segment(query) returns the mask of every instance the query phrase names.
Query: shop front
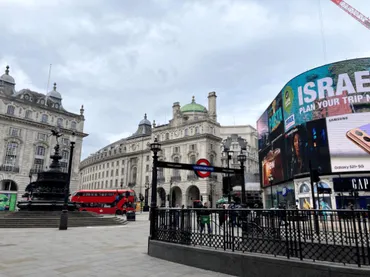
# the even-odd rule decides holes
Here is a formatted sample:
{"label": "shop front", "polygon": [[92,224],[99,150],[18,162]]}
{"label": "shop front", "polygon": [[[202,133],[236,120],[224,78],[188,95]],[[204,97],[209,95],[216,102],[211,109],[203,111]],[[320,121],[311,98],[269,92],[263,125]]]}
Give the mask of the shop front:
{"label": "shop front", "polygon": [[[314,195],[316,207],[317,209],[321,209],[328,210],[336,208],[335,203],[335,197],[333,193],[332,194],[332,189],[329,180],[321,180],[318,185],[314,184]],[[313,203],[310,179],[304,180],[296,181],[296,193],[297,205],[299,209],[311,209],[314,207]]]}
{"label": "shop front", "polygon": [[286,207],[287,209],[291,209],[295,208],[296,203],[295,196],[294,184],[292,183],[285,183],[283,184],[275,185],[271,187],[266,187],[264,188],[265,196],[265,204],[266,208],[271,208]]}
{"label": "shop front", "polygon": [[336,198],[336,204],[338,209],[348,209],[352,206],[356,209],[368,209],[370,206],[370,176],[366,176],[364,177],[345,177],[333,178],[333,182]]}

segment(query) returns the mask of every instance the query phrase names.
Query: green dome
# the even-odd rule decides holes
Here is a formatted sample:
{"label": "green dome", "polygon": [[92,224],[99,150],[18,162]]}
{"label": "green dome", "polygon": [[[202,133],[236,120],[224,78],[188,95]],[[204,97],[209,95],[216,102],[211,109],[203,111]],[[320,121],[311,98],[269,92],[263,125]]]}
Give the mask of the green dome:
{"label": "green dome", "polygon": [[206,113],[207,111],[205,107],[201,105],[196,103],[195,101],[195,97],[193,95],[192,100],[193,101],[189,104],[184,105],[180,110],[182,113],[191,112],[199,112]]}

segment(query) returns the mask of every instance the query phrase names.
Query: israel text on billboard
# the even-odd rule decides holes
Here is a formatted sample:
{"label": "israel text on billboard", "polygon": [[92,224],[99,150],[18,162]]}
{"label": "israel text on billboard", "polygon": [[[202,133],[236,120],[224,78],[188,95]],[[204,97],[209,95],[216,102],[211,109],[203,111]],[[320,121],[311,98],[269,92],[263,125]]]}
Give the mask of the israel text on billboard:
{"label": "israel text on billboard", "polygon": [[308,71],[296,77],[287,83],[281,92],[283,100],[283,114],[285,129],[287,131],[293,127],[312,120],[353,113],[362,112],[364,107],[369,107],[370,103],[370,58],[356,59],[339,62],[322,66]]}

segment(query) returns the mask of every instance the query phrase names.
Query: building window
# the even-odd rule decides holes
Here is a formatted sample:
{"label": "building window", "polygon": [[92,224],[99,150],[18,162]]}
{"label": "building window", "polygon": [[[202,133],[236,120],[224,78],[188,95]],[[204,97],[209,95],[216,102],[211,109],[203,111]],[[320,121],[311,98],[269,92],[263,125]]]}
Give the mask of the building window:
{"label": "building window", "polygon": [[36,158],[34,160],[33,170],[34,168],[35,173],[42,171],[44,166],[44,159]]}
{"label": "building window", "polygon": [[34,153],[38,156],[45,156],[45,147],[41,146],[37,146],[36,149],[36,153]]}
{"label": "building window", "polygon": [[214,157],[212,154],[210,157],[210,163],[212,167],[214,164]]}
{"label": "building window", "polygon": [[179,153],[180,151],[179,147],[174,147],[174,153]]}
{"label": "building window", "polygon": [[57,121],[57,126],[59,127],[63,127],[63,119],[62,118],[58,118]]}
{"label": "building window", "polygon": [[71,129],[75,130],[76,129],[77,123],[74,121],[72,121],[71,124]]}
{"label": "building window", "polygon": [[11,127],[9,129],[9,135],[15,137],[19,137],[20,135],[20,129]]}
{"label": "building window", "polygon": [[118,179],[115,179],[115,186],[117,189],[118,185]]}
{"label": "building window", "polygon": [[124,175],[124,168],[121,168],[121,175]]}
{"label": "building window", "polygon": [[31,119],[32,117],[32,111],[31,110],[27,110],[25,114],[25,118],[27,119]]}
{"label": "building window", "polygon": [[17,161],[17,157],[18,151],[19,146],[18,143],[14,142],[8,142],[6,150],[6,152],[4,164],[7,166],[15,166]]}
{"label": "building window", "polygon": [[169,140],[169,133],[166,133],[166,140]]}
{"label": "building window", "polygon": [[146,161],[149,161],[150,160],[150,156],[148,154],[146,157]]}
{"label": "building window", "polygon": [[199,134],[199,128],[197,127],[195,127],[195,134]]}
{"label": "building window", "polygon": [[[173,172],[173,176],[180,176],[180,170],[178,169],[174,169]],[[179,163],[180,162],[178,157],[175,157],[174,160],[175,163]]]}
{"label": "building window", "polygon": [[119,170],[117,168],[116,170],[116,176],[120,175],[119,174]]}
{"label": "building window", "polygon": [[116,166],[119,166],[119,161],[116,161]]}
{"label": "building window", "polygon": [[134,167],[132,169],[132,176],[131,177],[132,183],[136,184],[137,176],[137,169],[138,168]]}
{"label": "building window", "polygon": [[15,107],[11,105],[10,104],[7,108],[7,114],[10,115],[14,115],[15,109]]}
{"label": "building window", "polygon": [[37,138],[39,141],[46,141],[47,137],[47,135],[46,134],[38,133]]}
{"label": "building window", "polygon": [[47,123],[48,121],[48,115],[44,114],[43,113],[41,120],[42,123]]}
{"label": "building window", "polygon": [[111,175],[109,176],[113,177],[114,172],[112,168],[111,173]]}
{"label": "building window", "polygon": [[185,136],[188,136],[188,129],[186,127],[185,132]]}
{"label": "building window", "polygon": [[113,180],[110,180],[110,188],[114,187],[113,186]]}
{"label": "building window", "polygon": [[64,160],[68,160],[69,154],[69,152],[65,150],[63,150],[62,153],[62,159]]}
{"label": "building window", "polygon": [[149,183],[149,176],[145,176],[145,183]]}
{"label": "building window", "polygon": [[146,168],[146,172],[150,171],[149,170],[149,165],[147,163]]}
{"label": "building window", "polygon": [[190,164],[196,164],[196,158],[193,154],[190,158]]}

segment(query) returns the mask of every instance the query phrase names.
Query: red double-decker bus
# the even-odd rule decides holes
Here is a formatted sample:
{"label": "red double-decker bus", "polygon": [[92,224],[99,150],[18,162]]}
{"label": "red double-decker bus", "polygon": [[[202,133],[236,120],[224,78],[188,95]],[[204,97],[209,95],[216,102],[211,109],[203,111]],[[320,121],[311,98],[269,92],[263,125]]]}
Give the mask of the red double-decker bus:
{"label": "red double-decker bus", "polygon": [[135,206],[136,198],[134,190],[124,190],[83,190],[75,192],[72,196],[71,201],[77,203],[80,211],[88,211],[97,213],[102,214],[115,214],[120,215],[124,214],[128,211],[135,211]]}

